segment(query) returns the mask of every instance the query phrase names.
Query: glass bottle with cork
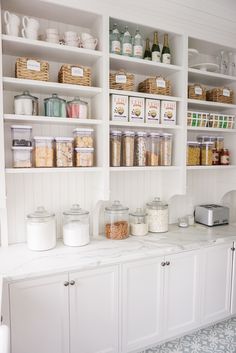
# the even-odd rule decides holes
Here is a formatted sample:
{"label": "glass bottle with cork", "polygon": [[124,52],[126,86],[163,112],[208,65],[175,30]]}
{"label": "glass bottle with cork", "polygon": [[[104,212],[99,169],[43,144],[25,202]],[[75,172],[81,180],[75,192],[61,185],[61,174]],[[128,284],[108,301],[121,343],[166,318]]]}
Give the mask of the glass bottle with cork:
{"label": "glass bottle with cork", "polygon": [[162,51],[161,58],[162,63],[169,64],[171,64],[171,54],[169,46],[168,38],[168,34],[164,34],[164,42]]}
{"label": "glass bottle with cork", "polygon": [[148,38],[146,40],[146,46],[144,54],[144,60],[150,60],[150,61],[152,60],[152,56],[150,48],[150,42]]}
{"label": "glass bottle with cork", "polygon": [[159,45],[158,40],[158,32],[154,32],[154,36],[152,48],[152,61],[156,62],[160,62],[161,60],[161,54]]}

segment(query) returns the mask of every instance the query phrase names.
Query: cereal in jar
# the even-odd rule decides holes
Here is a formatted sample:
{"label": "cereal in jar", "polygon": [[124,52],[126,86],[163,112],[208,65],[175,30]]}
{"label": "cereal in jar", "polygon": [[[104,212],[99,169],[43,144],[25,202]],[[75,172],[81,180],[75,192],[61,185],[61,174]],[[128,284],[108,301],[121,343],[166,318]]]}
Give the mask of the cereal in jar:
{"label": "cereal in jar", "polygon": [[195,141],[188,141],[187,144],[187,165],[189,166],[200,165],[200,143]]}
{"label": "cereal in jar", "polygon": [[110,133],[110,166],[115,167],[120,167],[121,165],[121,140],[122,132],[118,130],[112,130]]}
{"label": "cereal in jar", "polygon": [[53,146],[54,138],[52,137],[46,137],[36,136],[38,137],[34,137],[34,141],[35,147],[34,151],[35,159],[35,167],[53,167],[54,165],[54,150]]}
{"label": "cereal in jar", "polygon": [[93,167],[94,163],[94,148],[75,148],[75,163],[76,167]]}
{"label": "cereal in jar", "polygon": [[55,138],[56,144],[56,167],[73,167],[73,138],[67,137],[57,137]]}
{"label": "cereal in jar", "polygon": [[94,130],[90,128],[78,128],[73,131],[74,137],[75,148],[93,148],[94,146],[94,140],[93,133],[94,135]]}

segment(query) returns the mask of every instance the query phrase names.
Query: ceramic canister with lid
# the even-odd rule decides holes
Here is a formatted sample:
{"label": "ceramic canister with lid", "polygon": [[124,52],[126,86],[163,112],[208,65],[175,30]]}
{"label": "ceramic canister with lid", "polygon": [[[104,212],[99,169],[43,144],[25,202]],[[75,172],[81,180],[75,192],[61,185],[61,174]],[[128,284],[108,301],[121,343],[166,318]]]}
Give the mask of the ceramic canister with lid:
{"label": "ceramic canister with lid", "polygon": [[74,204],[70,210],[63,212],[63,241],[65,245],[70,246],[83,246],[89,243],[90,239],[89,234],[89,212],[80,208],[79,204]]}
{"label": "ceramic canister with lid", "polygon": [[38,98],[34,96],[30,95],[29,91],[24,91],[23,94],[18,95],[14,96],[14,110],[15,114],[24,115],[38,115]]}
{"label": "ceramic canister with lid", "polygon": [[51,249],[56,246],[56,229],[55,214],[46,211],[44,207],[38,207],[35,212],[27,216],[27,237],[28,249],[36,251],[42,251]]}
{"label": "ceramic canister with lid", "polygon": [[112,205],[105,208],[105,233],[107,238],[110,239],[117,240],[126,239],[129,235],[129,208],[124,206],[119,202],[121,201],[115,200]]}
{"label": "ceramic canister with lid", "polygon": [[160,198],[156,197],[152,202],[148,203],[147,204],[147,214],[148,230],[151,232],[157,233],[162,232],[167,232],[168,230],[168,204],[164,203],[160,201]]}
{"label": "ceramic canister with lid", "polygon": [[147,215],[146,211],[140,208],[137,208],[135,212],[130,213],[130,229],[131,235],[139,236],[143,236],[147,234],[148,232],[148,226],[146,217]]}

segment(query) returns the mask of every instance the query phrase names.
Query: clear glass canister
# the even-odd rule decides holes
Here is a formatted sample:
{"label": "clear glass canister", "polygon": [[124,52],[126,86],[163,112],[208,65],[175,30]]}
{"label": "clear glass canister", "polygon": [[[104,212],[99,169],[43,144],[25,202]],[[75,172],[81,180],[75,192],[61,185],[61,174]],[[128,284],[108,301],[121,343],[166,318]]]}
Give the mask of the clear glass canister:
{"label": "clear glass canister", "polygon": [[152,132],[148,134],[148,138],[147,157],[147,165],[150,166],[158,166],[159,164],[160,145],[160,134],[155,132]]}
{"label": "clear glass canister", "polygon": [[137,208],[135,212],[131,213],[130,214],[130,229],[131,235],[138,236],[143,236],[147,234],[148,233],[148,229],[147,218],[146,219],[147,214],[146,211],[140,208]]}
{"label": "clear glass canister", "polygon": [[115,167],[120,167],[121,165],[121,140],[122,132],[118,130],[114,130],[110,132],[110,166]]}
{"label": "clear glass canister", "polygon": [[130,167],[134,166],[134,139],[135,133],[132,131],[124,131],[122,135],[122,162],[123,166]]}
{"label": "clear glass canister", "polygon": [[167,232],[168,230],[168,204],[164,203],[160,201],[160,198],[156,197],[154,200],[146,205],[147,215],[148,230],[151,232],[157,233],[162,232]]}
{"label": "clear glass canister", "polygon": [[24,91],[23,94],[14,96],[14,112],[15,114],[24,115],[38,115],[38,98],[34,96],[30,95],[29,91]]}
{"label": "clear glass canister", "polygon": [[114,202],[110,207],[106,207],[105,210],[105,234],[108,239],[119,240],[126,239],[129,235],[129,212],[128,214],[129,209],[128,207],[124,207],[119,201],[114,201]]}
{"label": "clear glass canister", "polygon": [[44,207],[38,207],[35,212],[27,216],[27,241],[29,249],[33,250],[38,251],[48,250],[56,246],[56,227],[55,214],[50,212],[46,211]]}
{"label": "clear glass canister", "polygon": [[57,137],[55,138],[56,146],[55,150],[56,152],[56,167],[73,167],[73,150],[74,152],[73,143],[73,137]]}
{"label": "clear glass canister", "polygon": [[66,117],[66,101],[58,96],[55,92],[51,97],[44,99],[44,102],[45,116],[52,117]]}
{"label": "clear glass canister", "polygon": [[200,165],[200,143],[195,141],[188,141],[187,144],[187,165],[189,166]]}
{"label": "clear glass canister", "polygon": [[171,166],[172,160],[172,143],[173,135],[171,134],[165,133],[160,136],[160,165],[163,166]]}
{"label": "clear glass canister", "polygon": [[86,119],[88,118],[88,103],[84,101],[80,100],[80,98],[79,97],[75,97],[72,101],[67,102],[67,114],[69,118],[73,118]]}
{"label": "clear glass canister", "polygon": [[213,159],[213,151],[214,143],[212,142],[203,142],[201,145],[201,165],[208,166],[212,165]]}
{"label": "clear glass canister", "polygon": [[52,137],[45,137],[37,136],[35,137],[34,138],[34,144],[35,146],[34,151],[35,167],[53,167],[54,165],[54,150],[53,146],[54,138]]}
{"label": "clear glass canister", "polygon": [[70,246],[83,246],[89,243],[90,239],[89,234],[89,212],[80,208],[79,204],[74,204],[70,210],[63,212],[63,241],[65,245]]}
{"label": "clear glass canister", "polygon": [[134,151],[135,157],[135,166],[146,166],[146,151],[147,153],[146,142],[147,136],[146,132],[139,131],[135,133],[135,153]]}

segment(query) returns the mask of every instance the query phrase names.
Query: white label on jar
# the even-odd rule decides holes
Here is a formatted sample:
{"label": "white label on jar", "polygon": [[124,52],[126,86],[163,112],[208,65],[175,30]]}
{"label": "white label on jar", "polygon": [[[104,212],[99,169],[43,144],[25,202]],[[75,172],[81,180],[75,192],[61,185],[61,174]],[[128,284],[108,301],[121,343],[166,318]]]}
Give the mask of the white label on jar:
{"label": "white label on jar", "polygon": [[166,53],[162,55],[162,62],[166,64],[170,64],[171,62],[171,55],[168,53]]}
{"label": "white label on jar", "polygon": [[165,88],[166,87],[166,83],[165,80],[161,79],[156,79],[156,86],[161,88]]}
{"label": "white label on jar", "polygon": [[120,41],[112,41],[111,49],[112,53],[120,54],[121,48]]}
{"label": "white label on jar", "polygon": [[71,70],[71,75],[74,76],[78,77],[82,77],[84,76],[84,72],[83,68],[76,67],[72,67]]}
{"label": "white label on jar", "polygon": [[122,49],[123,55],[131,55],[132,53],[132,47],[131,43],[124,43]]}
{"label": "white label on jar", "polygon": [[228,97],[230,97],[230,90],[228,89],[223,89],[223,96]]}
{"label": "white label on jar", "polygon": [[156,51],[152,52],[152,61],[156,62],[160,62],[161,60],[161,53]]}
{"label": "white label on jar", "polygon": [[35,60],[27,60],[27,69],[30,70],[36,71],[40,71],[40,62],[39,62]]}
{"label": "white label on jar", "polygon": [[200,86],[196,86],[194,89],[195,95],[202,95],[202,88]]}
{"label": "white label on jar", "polygon": [[127,82],[127,78],[126,75],[119,74],[117,75],[116,76],[116,83],[126,83]]}
{"label": "white label on jar", "polygon": [[137,57],[141,57],[142,59],[143,53],[143,47],[140,45],[135,45],[133,51],[134,49],[134,56]]}

